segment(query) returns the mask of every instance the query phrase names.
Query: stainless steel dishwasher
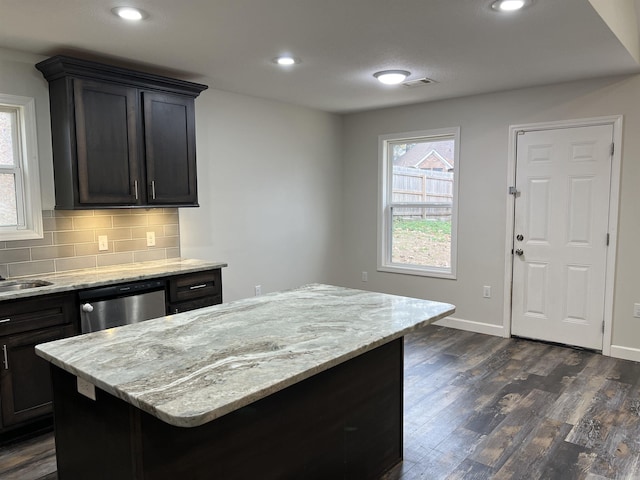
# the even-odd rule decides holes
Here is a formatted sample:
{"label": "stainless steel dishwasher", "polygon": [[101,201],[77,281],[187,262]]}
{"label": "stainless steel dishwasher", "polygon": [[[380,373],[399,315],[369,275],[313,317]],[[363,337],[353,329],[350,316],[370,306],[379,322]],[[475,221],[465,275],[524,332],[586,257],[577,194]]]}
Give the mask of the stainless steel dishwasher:
{"label": "stainless steel dishwasher", "polygon": [[81,333],[87,333],[123,325],[136,323],[154,318],[166,316],[165,295],[165,282],[161,280],[148,280],[102,287],[86,290],[79,293],[79,297],[81,305]]}

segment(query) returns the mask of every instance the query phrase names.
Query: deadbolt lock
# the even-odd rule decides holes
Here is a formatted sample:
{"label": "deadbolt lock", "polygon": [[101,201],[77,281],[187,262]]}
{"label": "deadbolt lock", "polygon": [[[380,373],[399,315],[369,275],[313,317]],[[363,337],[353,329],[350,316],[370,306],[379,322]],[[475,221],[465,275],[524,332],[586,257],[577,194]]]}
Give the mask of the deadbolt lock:
{"label": "deadbolt lock", "polygon": [[516,237],[517,240],[519,241],[523,241],[524,237],[522,234],[518,234]]}

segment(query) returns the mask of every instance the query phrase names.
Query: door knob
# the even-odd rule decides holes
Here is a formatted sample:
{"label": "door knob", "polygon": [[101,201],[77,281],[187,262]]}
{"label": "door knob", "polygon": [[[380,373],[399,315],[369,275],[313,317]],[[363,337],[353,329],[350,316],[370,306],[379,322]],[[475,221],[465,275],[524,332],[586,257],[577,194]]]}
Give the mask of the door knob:
{"label": "door knob", "polygon": [[515,254],[519,256],[522,256],[524,253],[522,249],[517,249],[516,251],[515,249]]}
{"label": "door knob", "polygon": [[90,303],[86,303],[82,305],[82,311],[90,313],[91,312],[95,309],[94,308]]}

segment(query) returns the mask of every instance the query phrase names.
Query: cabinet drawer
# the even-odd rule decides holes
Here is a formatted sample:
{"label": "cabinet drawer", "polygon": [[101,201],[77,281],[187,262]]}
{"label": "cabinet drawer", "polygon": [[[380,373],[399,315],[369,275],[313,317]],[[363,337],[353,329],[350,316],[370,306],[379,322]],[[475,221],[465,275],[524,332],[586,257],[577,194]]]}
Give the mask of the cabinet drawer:
{"label": "cabinet drawer", "polygon": [[179,303],[175,303],[169,304],[167,314],[175,314],[209,306],[216,305],[222,303],[222,295],[217,295],[215,296],[208,296],[200,298]]}
{"label": "cabinet drawer", "polygon": [[72,323],[77,312],[75,294],[65,294],[63,295],[52,295],[32,297],[27,299],[8,301],[0,303],[0,336],[14,334],[44,328],[68,324]]}
{"label": "cabinet drawer", "polygon": [[169,281],[169,303],[181,302],[211,296],[221,295],[221,274],[220,269],[200,272],[172,277]]}

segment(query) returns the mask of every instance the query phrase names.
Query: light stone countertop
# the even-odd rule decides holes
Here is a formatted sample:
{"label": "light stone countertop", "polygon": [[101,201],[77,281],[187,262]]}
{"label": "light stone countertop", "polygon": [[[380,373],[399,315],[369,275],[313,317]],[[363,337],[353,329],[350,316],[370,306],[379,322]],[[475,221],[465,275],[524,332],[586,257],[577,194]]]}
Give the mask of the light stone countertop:
{"label": "light stone countertop", "polygon": [[39,345],[35,349],[39,356],[169,424],[184,427],[199,426],[269,395],[453,313],[456,308],[450,304],[318,284],[313,284],[296,289],[237,301]]}
{"label": "light stone countertop", "polygon": [[225,267],[227,263],[217,262],[211,262],[194,259],[173,258],[165,260],[142,262],[66,272],[62,273],[23,277],[12,277],[6,281],[10,282],[16,280],[29,280],[34,279],[47,281],[53,283],[50,285],[34,288],[4,292],[0,292],[0,301],[36,296],[121,283],[195,272]]}

